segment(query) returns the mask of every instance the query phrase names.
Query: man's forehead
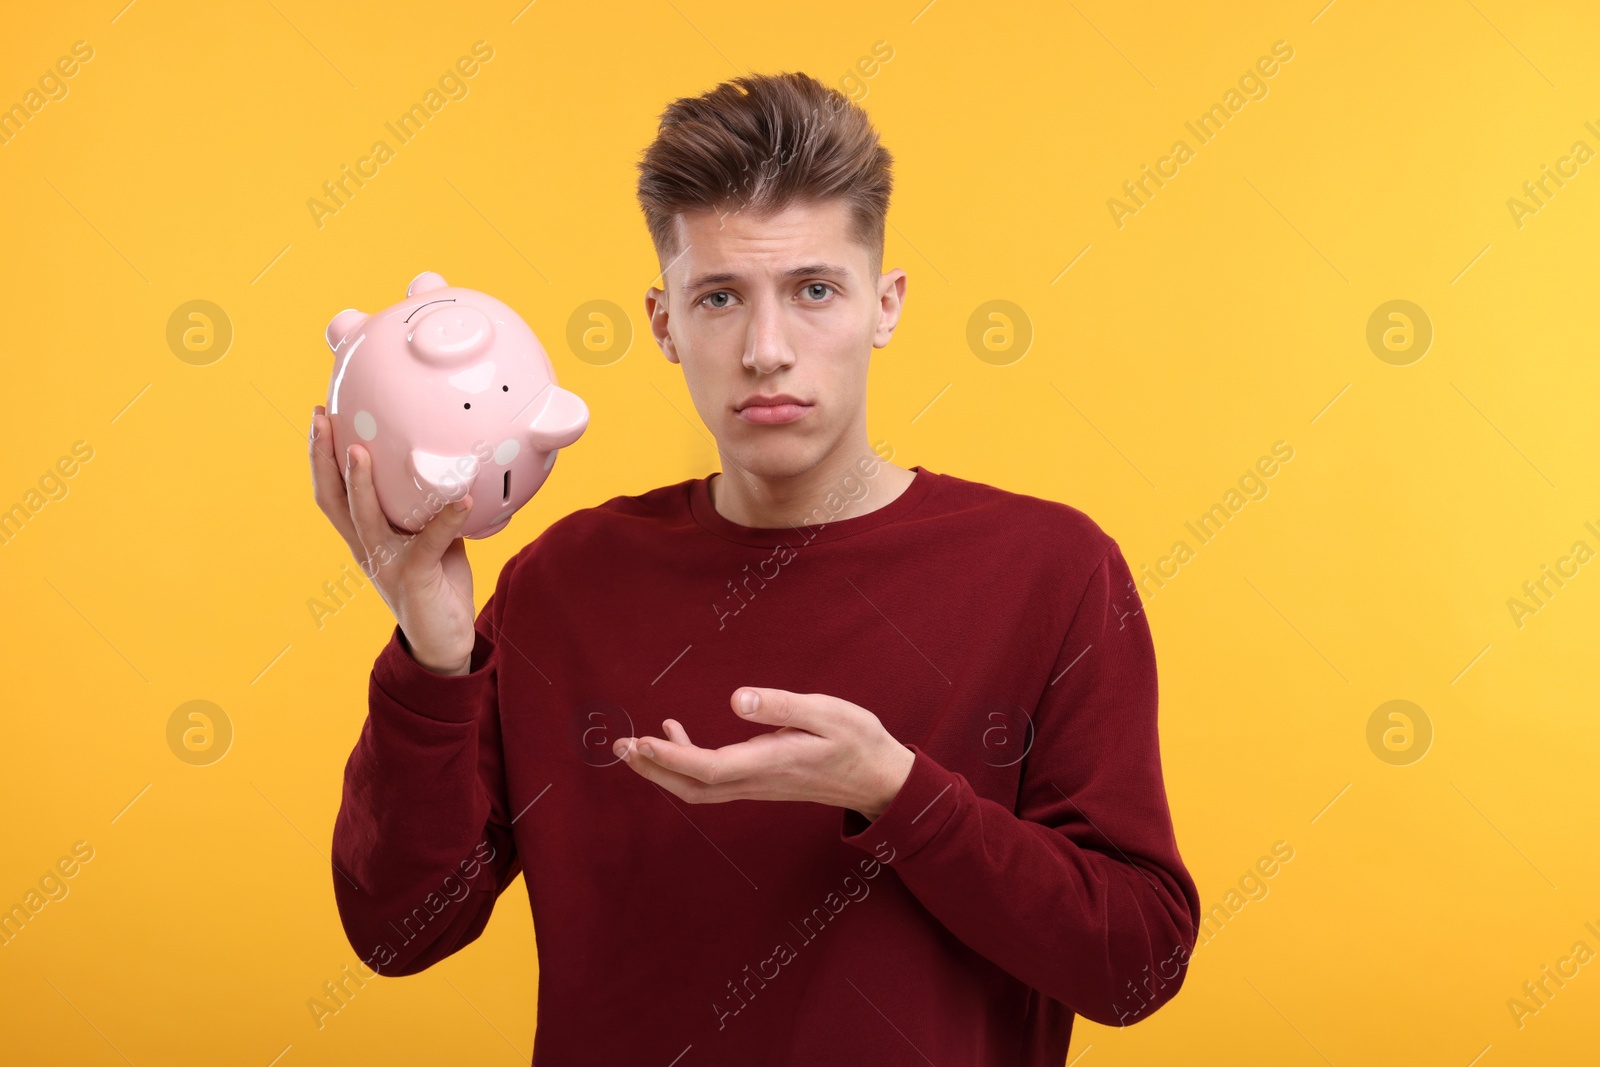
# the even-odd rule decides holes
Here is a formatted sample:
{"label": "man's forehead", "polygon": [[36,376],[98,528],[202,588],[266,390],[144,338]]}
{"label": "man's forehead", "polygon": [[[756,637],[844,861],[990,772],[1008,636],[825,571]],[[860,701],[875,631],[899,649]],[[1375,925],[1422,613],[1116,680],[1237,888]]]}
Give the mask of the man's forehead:
{"label": "man's forehead", "polygon": [[758,279],[788,280],[808,276],[832,277],[844,283],[854,280],[863,272],[865,251],[849,226],[848,212],[831,202],[819,205],[794,205],[780,212],[757,215],[746,212],[700,212],[676,214],[673,224],[680,248],[664,270],[678,289],[695,289],[707,284],[721,284]]}

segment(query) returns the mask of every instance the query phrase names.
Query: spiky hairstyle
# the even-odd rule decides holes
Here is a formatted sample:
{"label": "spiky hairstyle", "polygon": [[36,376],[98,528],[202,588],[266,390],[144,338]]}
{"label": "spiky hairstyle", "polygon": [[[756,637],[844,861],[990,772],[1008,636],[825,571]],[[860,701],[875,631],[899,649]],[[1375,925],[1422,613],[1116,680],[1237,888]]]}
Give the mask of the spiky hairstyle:
{"label": "spiky hairstyle", "polygon": [[677,213],[708,210],[723,214],[745,212],[760,217],[792,205],[841,198],[848,202],[854,237],[866,248],[875,273],[881,271],[886,218],[892,186],[892,155],[882,146],[866,112],[844,94],[799,71],[736,77],[701,95],[676,99],[662,113],[658,134],[640,159],[637,193],[658,257],[664,266],[679,254],[674,220]]}

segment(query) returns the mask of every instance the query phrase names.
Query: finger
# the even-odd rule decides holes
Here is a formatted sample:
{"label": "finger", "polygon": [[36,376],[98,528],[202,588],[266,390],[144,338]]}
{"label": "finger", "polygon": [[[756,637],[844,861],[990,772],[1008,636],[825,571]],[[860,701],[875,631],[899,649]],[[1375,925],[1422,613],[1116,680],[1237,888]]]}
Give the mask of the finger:
{"label": "finger", "polygon": [[716,802],[738,798],[692,777],[676,772],[643,755],[638,748],[644,738],[623,738],[613,746],[613,751],[635,772],[689,803]]}
{"label": "finger", "polygon": [[834,734],[845,716],[845,709],[858,707],[843,700],[823,694],[804,694],[778,689],[745,686],[737,690],[731,695],[731,704],[734,711],[747,721],[794,727],[825,736]]}
{"label": "finger", "polygon": [[372,483],[370,454],[360,444],[351,444],[348,448],[344,479],[346,484],[348,506],[363,556],[369,561],[387,534],[389,524],[378,503]]}
{"label": "finger", "polygon": [[795,742],[809,735],[791,730],[765,733],[749,740],[711,749],[648,736],[637,737],[634,758],[641,762],[647,762],[710,787],[749,782],[781,772],[796,760]]}
{"label": "finger", "polygon": [[688,773],[686,755],[702,751],[694,746],[685,729],[676,720],[668,719],[662,722],[664,739],[646,735],[634,739],[639,754],[668,768]]}
{"label": "finger", "polygon": [[318,404],[313,411],[308,446],[315,500],[319,507],[354,551],[359,542],[350,513],[347,491],[334,453],[330,425],[323,406]]}
{"label": "finger", "polygon": [[473,501],[469,493],[458,501],[445,505],[443,509],[430,518],[416,537],[411,555],[412,566],[427,567],[437,562],[456,539],[470,514]]}

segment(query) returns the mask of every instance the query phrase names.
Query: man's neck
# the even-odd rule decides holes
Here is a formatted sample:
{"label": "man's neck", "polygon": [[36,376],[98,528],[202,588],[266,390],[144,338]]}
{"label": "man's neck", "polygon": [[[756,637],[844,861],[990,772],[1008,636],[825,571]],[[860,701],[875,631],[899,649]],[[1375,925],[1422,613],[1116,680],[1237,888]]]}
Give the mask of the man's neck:
{"label": "man's neck", "polygon": [[[789,479],[764,479],[732,466],[732,475],[716,474],[710,477],[707,488],[714,510],[734,524],[755,528],[784,528],[816,522],[818,513],[828,515],[828,522],[851,518],[872,512],[895,500],[915,479],[917,473],[884,461],[869,451],[858,457],[827,461],[805,474]],[[863,474],[863,469],[875,471],[869,476]],[[833,511],[843,501],[843,507]]]}

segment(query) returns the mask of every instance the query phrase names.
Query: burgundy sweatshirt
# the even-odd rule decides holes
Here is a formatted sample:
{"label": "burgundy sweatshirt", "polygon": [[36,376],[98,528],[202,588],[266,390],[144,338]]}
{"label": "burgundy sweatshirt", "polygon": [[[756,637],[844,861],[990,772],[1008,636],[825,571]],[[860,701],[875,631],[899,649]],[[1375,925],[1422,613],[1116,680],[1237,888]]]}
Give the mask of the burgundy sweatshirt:
{"label": "burgundy sweatshirt", "polygon": [[[1145,1019],[1182,986],[1201,908],[1176,844],[1159,761],[1156,660],[1146,616],[1120,548],[1092,519],[1070,506],[919,468],[906,490],[872,512],[829,521],[851,499],[888,491],[873,476],[847,479],[807,525],[756,530],[716,513],[701,477],[565,515],[507,562],[478,620],[469,674],[444,677],[418,665],[397,626],[370,674],[368,716],[347,765],[332,847],[336,903],[347,937],[368,966],[387,976],[414,974],[468,945],[482,933],[499,894],[522,872],[539,949],[535,1065],[1063,1065],[1075,1014],[1112,1026]],[[698,747],[720,747],[770,729],[733,712],[731,692],[746,685],[829,694],[868,708],[915,756],[907,781],[878,820],[821,803],[754,800],[690,805],[636,773],[611,752],[618,737],[663,734],[662,719],[677,718]]]}

